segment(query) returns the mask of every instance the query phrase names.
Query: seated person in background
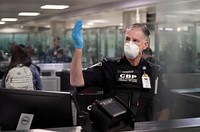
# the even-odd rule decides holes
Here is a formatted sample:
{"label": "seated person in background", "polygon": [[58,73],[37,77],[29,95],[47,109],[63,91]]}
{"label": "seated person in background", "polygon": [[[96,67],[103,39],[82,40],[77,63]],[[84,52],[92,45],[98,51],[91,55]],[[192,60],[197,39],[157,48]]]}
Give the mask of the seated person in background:
{"label": "seated person in background", "polygon": [[[72,37],[74,41],[75,45],[75,49],[74,54],[70,68],[70,84],[80,90],[88,87],[97,86],[101,87],[104,91],[104,98],[112,97],[117,96],[128,106],[132,109],[134,115],[136,115],[135,120],[136,121],[165,120],[169,119],[168,98],[168,90],[164,86],[161,74],[161,69],[160,67],[149,62],[142,58],[142,54],[143,50],[147,48],[149,44],[149,37],[150,33],[148,29],[145,25],[137,23],[132,25],[126,29],[125,33],[124,48],[124,55],[121,57],[114,60],[106,59],[90,67],[86,70],[82,71],[82,60],[83,40],[82,31],[81,33],[82,25],[82,21],[78,20],[72,32]],[[158,106],[156,111],[155,106]],[[157,117],[155,120],[155,116]]]}
{"label": "seated person in background", "polygon": [[61,41],[60,37],[54,37],[53,41],[54,45],[54,47],[50,48],[48,52],[47,53],[46,57],[47,57],[49,62],[52,63],[56,63],[58,60],[57,59],[59,58],[59,62],[61,57],[59,57],[64,55],[62,54],[64,53],[60,54],[62,50],[63,51],[63,49],[61,47]]}
{"label": "seated person in background", "polygon": [[31,90],[35,89],[36,90],[40,90],[42,89],[42,85],[39,71],[38,70],[32,63],[31,59],[27,51],[27,48],[23,45],[17,45],[12,49],[11,61],[7,70],[4,75],[2,79],[1,88],[10,88],[23,89],[27,89]]}
{"label": "seated person in background", "polygon": [[149,47],[144,50],[143,51],[143,58],[148,61],[153,63],[156,64],[155,58],[153,57],[153,53],[150,47]]}
{"label": "seated person in background", "polygon": [[61,63],[64,62],[64,58],[63,49],[59,49],[58,51],[57,49],[56,61],[57,63]]}
{"label": "seated person in background", "polygon": [[3,50],[0,50],[0,61],[4,61],[5,59],[4,53]]}
{"label": "seated person in background", "polygon": [[70,50],[68,48],[64,48],[63,54],[64,58],[64,62],[66,62],[70,63],[72,61],[72,57],[70,55]]}

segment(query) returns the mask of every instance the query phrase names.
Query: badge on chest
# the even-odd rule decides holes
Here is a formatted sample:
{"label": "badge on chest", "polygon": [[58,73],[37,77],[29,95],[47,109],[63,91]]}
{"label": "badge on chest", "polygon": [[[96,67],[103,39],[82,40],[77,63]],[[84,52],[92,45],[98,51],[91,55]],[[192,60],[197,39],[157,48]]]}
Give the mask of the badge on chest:
{"label": "badge on chest", "polygon": [[143,66],[142,69],[143,70],[142,81],[143,88],[147,88],[150,89],[151,87],[151,83],[149,75],[146,73],[146,68],[147,70],[146,66]]}
{"label": "badge on chest", "polygon": [[149,74],[144,73],[142,76],[142,80],[143,88],[149,88],[150,90],[151,86],[150,79],[148,75]]}

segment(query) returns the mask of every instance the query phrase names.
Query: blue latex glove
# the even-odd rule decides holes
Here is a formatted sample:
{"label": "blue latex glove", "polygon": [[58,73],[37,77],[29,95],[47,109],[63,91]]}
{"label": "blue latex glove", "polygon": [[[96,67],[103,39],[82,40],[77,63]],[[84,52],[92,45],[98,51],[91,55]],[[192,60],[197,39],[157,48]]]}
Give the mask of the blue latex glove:
{"label": "blue latex glove", "polygon": [[83,38],[81,28],[82,30],[82,20],[77,20],[77,21],[72,31],[72,37],[75,43],[75,48],[77,48],[82,49],[84,44],[83,43]]}

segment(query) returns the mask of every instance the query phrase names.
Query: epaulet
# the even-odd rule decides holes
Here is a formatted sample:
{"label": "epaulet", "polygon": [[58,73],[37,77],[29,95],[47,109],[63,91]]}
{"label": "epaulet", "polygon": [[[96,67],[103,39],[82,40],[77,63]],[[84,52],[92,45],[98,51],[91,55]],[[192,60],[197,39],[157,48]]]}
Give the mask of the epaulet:
{"label": "epaulet", "polygon": [[118,57],[114,59],[116,63],[117,61],[117,63],[121,62],[121,57]]}
{"label": "epaulet", "polygon": [[102,66],[102,62],[99,62],[89,67],[88,69],[95,67],[99,67]]}
{"label": "epaulet", "polygon": [[102,65],[102,63],[107,62],[113,62],[113,59],[109,58],[104,58],[103,60],[89,67],[90,68],[97,67],[101,67]]}
{"label": "epaulet", "polygon": [[114,62],[114,59],[110,58],[105,58],[104,57],[103,62]]}

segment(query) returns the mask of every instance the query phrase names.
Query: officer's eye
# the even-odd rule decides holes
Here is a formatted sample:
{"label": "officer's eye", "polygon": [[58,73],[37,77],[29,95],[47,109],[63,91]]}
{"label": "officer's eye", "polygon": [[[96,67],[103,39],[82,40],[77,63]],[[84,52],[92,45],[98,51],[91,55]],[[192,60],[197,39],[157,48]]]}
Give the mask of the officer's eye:
{"label": "officer's eye", "polygon": [[138,40],[136,39],[131,40],[134,42],[138,42]]}
{"label": "officer's eye", "polygon": [[128,37],[126,37],[126,41],[130,41],[131,39]]}

